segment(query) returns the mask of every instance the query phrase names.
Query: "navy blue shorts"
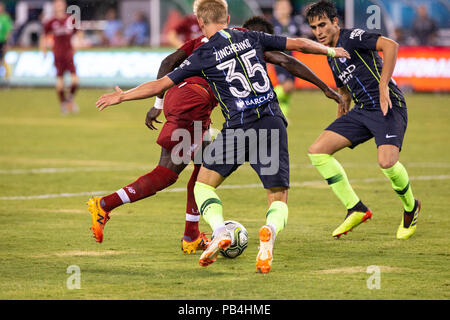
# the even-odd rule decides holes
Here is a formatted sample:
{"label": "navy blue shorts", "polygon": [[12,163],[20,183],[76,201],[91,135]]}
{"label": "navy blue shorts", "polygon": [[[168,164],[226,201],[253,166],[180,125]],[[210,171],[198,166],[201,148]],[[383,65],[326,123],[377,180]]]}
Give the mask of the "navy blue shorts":
{"label": "navy blue shorts", "polygon": [[329,126],[326,129],[337,133],[345,137],[352,142],[352,148],[374,137],[377,147],[384,145],[395,145],[401,149],[407,125],[407,108],[394,106],[388,112],[384,117],[380,108],[362,108],[355,106],[351,111],[337,119]]}
{"label": "navy blue shorts", "polygon": [[213,142],[205,149],[203,160],[203,166],[218,173],[223,177],[227,177],[245,162],[249,162],[258,175],[265,188],[284,187],[289,187],[289,159],[287,134],[285,121],[281,117],[275,116],[265,116],[241,129],[223,129]]}
{"label": "navy blue shorts", "polygon": [[289,80],[294,81],[295,81],[295,77],[284,68],[280,66],[276,65],[275,64],[275,69],[277,76],[278,82],[282,83]]}

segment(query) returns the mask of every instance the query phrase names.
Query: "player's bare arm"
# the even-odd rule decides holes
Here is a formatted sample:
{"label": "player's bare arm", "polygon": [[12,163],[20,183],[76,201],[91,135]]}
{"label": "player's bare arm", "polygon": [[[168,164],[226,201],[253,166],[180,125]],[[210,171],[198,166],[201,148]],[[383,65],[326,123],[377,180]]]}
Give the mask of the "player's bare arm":
{"label": "player's bare arm", "polygon": [[384,116],[386,115],[389,109],[392,108],[392,103],[389,96],[389,89],[388,85],[392,77],[396,63],[399,44],[393,40],[382,36],[380,36],[377,41],[376,46],[377,51],[383,51],[383,65],[380,80],[379,86],[380,98],[380,106]]}
{"label": "player's bare arm", "polygon": [[115,88],[115,92],[101,96],[96,102],[96,106],[100,111],[110,106],[119,104],[123,102],[128,101],[144,99],[153,97],[162,93],[174,85],[173,81],[169,77],[165,76],[162,78],[154,81],[150,81],[140,85],[137,87],[124,92],[117,85]]}
{"label": "player's bare arm", "polygon": [[[161,79],[178,66],[187,58],[185,51],[179,49],[174,52],[166,57],[161,63],[160,67],[157,74],[157,79]],[[145,123],[148,128],[152,130],[158,130],[152,122],[159,123],[163,123],[157,119],[162,112],[162,105],[164,96],[164,92],[163,92],[157,96],[154,106],[147,112],[146,119]]]}
{"label": "player's bare arm", "polygon": [[315,85],[322,90],[327,97],[336,101],[340,105],[344,105],[345,103],[341,96],[337,92],[332,89],[325,83],[309,68],[305,64],[293,57],[281,52],[275,51],[266,51],[265,54],[265,61],[281,66],[287,70],[293,75],[297,77],[307,81]]}
{"label": "player's bare arm", "polygon": [[337,90],[340,95],[341,95],[342,99],[344,102],[345,103],[341,104],[338,103],[337,115],[337,118],[345,114],[349,111],[352,101],[352,99],[351,95],[348,90],[344,87],[338,87]]}
{"label": "player's bare arm", "polygon": [[344,58],[350,59],[349,53],[344,49],[339,47],[333,48],[328,47],[317,42],[309,39],[303,38],[287,38],[286,45],[286,50],[297,51],[308,54],[312,54],[327,55],[333,57],[340,58]]}

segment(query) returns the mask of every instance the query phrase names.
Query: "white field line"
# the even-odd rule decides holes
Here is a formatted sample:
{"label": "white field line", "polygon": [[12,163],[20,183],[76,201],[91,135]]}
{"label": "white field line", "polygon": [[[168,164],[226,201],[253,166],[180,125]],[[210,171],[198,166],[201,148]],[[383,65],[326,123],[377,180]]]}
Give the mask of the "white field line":
{"label": "white field line", "polygon": [[[6,201],[17,200],[25,200],[48,199],[55,198],[74,197],[103,195],[111,193],[115,191],[94,191],[90,192],[66,193],[24,196],[12,196],[0,197],[0,200]],[[414,176],[410,177],[410,181],[421,181],[444,180],[450,180],[450,175],[438,175],[434,176]],[[262,188],[262,184],[240,184],[238,185],[223,185],[218,188],[220,189],[249,189]],[[305,187],[322,185],[326,184],[324,180],[317,180],[315,181],[293,182],[289,185],[292,187]],[[364,179],[355,179],[349,181],[352,183],[364,183],[387,182],[387,178],[366,178]],[[182,188],[173,188],[161,191],[162,192],[186,192],[186,187]]]}
{"label": "white field line", "polygon": [[[147,171],[152,170],[155,166],[137,166],[133,167],[129,166],[119,167],[100,167],[72,167],[50,168],[13,169],[0,169],[0,175],[10,175],[33,174],[50,174],[63,173],[86,172],[97,172],[130,171],[134,171],[138,170]],[[450,162],[409,162],[404,163],[405,167],[434,168],[450,168]],[[341,164],[346,168],[355,168],[376,167],[376,163],[344,163]],[[313,168],[312,164],[294,164],[290,163],[290,169],[303,168]],[[190,165],[185,169],[192,170],[193,166]]]}

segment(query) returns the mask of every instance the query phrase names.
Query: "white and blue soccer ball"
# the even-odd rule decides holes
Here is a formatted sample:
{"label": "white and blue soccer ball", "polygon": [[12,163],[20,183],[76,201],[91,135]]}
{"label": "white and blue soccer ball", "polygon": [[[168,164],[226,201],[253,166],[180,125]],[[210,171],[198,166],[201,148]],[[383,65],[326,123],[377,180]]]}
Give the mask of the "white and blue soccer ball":
{"label": "white and blue soccer ball", "polygon": [[229,220],[224,222],[227,229],[231,234],[233,239],[230,247],[225,250],[221,250],[220,252],[224,257],[231,258],[235,258],[242,254],[248,245],[248,232],[243,225],[235,221]]}

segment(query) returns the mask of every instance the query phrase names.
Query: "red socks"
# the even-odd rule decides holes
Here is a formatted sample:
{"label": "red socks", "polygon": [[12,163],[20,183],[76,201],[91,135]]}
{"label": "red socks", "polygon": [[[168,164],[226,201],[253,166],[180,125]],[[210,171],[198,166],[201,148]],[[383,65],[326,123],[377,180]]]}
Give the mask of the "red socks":
{"label": "red socks", "polygon": [[201,165],[194,165],[194,169],[191,176],[187,186],[187,193],[186,214],[186,218],[184,236],[183,238],[187,241],[192,241],[197,239],[200,234],[198,226],[198,222],[200,218],[200,214],[195,201],[194,192],[194,188]]}
{"label": "red socks", "polygon": [[142,176],[132,183],[114,193],[107,196],[103,197],[100,203],[103,209],[108,212],[125,203],[134,202],[151,196],[175,183],[178,178],[178,174],[169,169],[162,166],[157,166],[154,170],[147,174]]}
{"label": "red socks", "polygon": [[[125,203],[134,202],[151,196],[176,182],[178,178],[178,174],[169,169],[162,166],[157,166],[154,170],[147,174],[140,177],[136,181],[113,193],[102,198],[100,204],[104,211],[109,212]],[[198,224],[200,218],[200,214],[195,201],[194,192],[194,188],[201,165],[195,165],[189,181],[187,187],[186,220],[185,224],[184,239],[188,241],[196,240],[200,235]]]}

